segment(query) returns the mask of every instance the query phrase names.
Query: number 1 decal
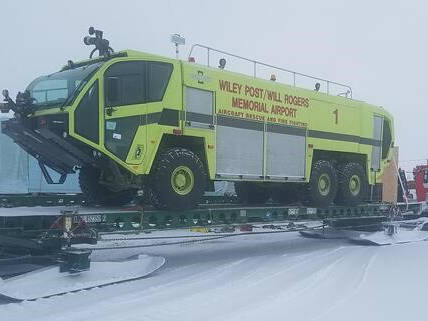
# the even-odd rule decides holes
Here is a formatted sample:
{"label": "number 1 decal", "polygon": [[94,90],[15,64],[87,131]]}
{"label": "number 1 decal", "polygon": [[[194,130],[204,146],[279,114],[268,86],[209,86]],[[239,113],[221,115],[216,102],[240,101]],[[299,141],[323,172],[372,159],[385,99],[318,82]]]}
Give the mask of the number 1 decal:
{"label": "number 1 decal", "polygon": [[338,124],[338,109],[335,109],[333,112],[334,115],[335,113],[335,124]]}

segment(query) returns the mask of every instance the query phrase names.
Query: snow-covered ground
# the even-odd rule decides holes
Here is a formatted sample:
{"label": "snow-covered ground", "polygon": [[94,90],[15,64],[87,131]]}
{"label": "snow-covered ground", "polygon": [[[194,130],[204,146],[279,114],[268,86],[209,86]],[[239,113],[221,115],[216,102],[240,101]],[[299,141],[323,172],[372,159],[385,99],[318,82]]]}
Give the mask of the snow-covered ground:
{"label": "snow-covered ground", "polygon": [[99,251],[92,256],[94,260],[123,258],[138,254],[148,254],[164,256],[167,261],[163,268],[150,277],[142,280],[30,302],[0,305],[0,320],[100,320],[104,321],[131,320],[282,320],[342,320],[427,320],[425,309],[428,289],[428,242],[422,242],[378,247],[353,245],[341,240],[319,240],[302,238],[296,233],[269,235],[245,236],[194,244],[127,250]]}

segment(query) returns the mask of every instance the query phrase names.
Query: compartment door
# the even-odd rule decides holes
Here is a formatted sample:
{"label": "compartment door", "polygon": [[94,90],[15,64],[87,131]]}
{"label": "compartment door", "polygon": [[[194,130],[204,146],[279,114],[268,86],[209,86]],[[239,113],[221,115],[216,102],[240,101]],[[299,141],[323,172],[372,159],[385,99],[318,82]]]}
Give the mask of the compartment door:
{"label": "compartment door", "polygon": [[276,124],[266,124],[266,159],[266,175],[272,179],[283,179],[287,178],[294,179],[301,179],[305,177],[306,151],[306,130],[307,129]]}
{"label": "compartment door", "polygon": [[186,127],[207,128],[213,129],[213,115],[214,97],[213,92],[196,88],[185,86],[185,98],[186,120]]}
{"label": "compartment door", "polygon": [[217,175],[220,177],[259,179],[263,178],[264,124],[260,122],[250,121],[242,119],[222,116],[218,114],[217,118],[216,147],[217,145],[216,160]]}

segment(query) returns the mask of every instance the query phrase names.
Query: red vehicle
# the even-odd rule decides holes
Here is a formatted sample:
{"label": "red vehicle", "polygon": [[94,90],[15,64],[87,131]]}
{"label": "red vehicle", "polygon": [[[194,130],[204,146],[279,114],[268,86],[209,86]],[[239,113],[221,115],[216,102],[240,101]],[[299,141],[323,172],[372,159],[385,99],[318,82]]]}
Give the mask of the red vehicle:
{"label": "red vehicle", "polygon": [[417,200],[418,202],[422,202],[426,200],[426,195],[428,192],[428,165],[419,165],[414,168],[413,172],[415,185]]}

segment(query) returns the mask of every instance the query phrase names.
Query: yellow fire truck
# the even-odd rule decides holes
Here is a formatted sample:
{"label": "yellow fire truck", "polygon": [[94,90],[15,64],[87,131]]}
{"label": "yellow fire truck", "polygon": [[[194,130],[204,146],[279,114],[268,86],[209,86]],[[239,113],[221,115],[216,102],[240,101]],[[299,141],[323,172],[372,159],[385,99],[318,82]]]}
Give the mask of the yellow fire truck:
{"label": "yellow fire truck", "polygon": [[[225,59],[221,59],[219,67],[195,63],[192,57],[185,61],[129,50],[114,52],[97,29],[92,31],[96,38],[85,38],[86,44],[95,44],[100,51],[100,57],[78,62],[71,61],[58,72],[37,78],[13,102],[6,89],[3,110],[14,109],[15,118],[2,123],[2,131],[38,160],[47,181],[51,183],[63,183],[67,174],[79,171],[81,189],[89,199],[101,204],[116,205],[129,202],[141,188],[157,208],[184,209],[196,207],[205,191],[211,189],[215,180],[234,181],[238,197],[243,203],[262,204],[271,198],[277,202],[290,202],[303,195],[303,200],[314,206],[328,206],[334,202],[338,204],[355,204],[367,200],[370,188],[381,181],[384,169],[389,161],[394,143],[392,116],[382,108],[352,99],[350,87],[344,86],[346,93],[340,96],[331,94],[329,88],[337,83],[296,73],[199,45],[193,47],[228,57],[241,58],[254,66],[254,73],[250,75],[229,71]],[[271,79],[258,78],[256,72],[258,66],[268,67],[279,72],[288,72],[293,78],[306,77],[314,82],[315,90],[296,87],[294,80],[292,84],[279,83],[272,74]],[[46,166],[61,174],[59,181],[54,182]]]}

